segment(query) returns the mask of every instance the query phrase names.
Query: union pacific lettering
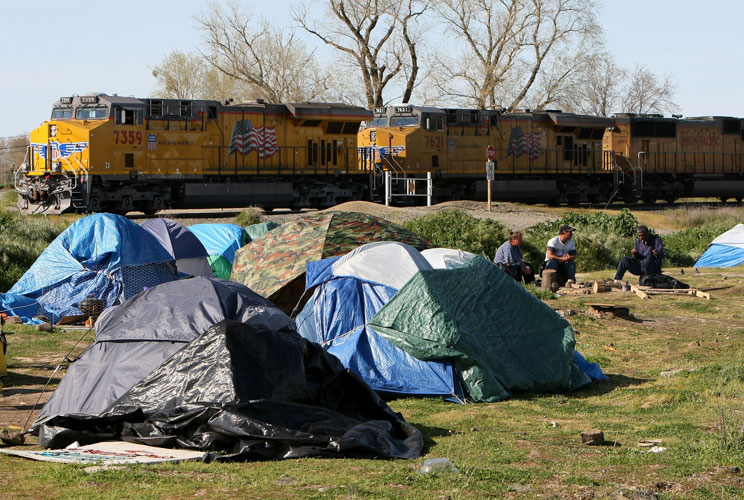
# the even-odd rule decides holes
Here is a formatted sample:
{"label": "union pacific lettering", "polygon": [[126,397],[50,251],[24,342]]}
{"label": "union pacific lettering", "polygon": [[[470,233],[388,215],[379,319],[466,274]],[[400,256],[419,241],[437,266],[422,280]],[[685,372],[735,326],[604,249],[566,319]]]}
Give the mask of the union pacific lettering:
{"label": "union pacific lettering", "polygon": [[684,148],[696,149],[703,148],[716,148],[721,146],[721,136],[685,134],[680,134],[679,141],[680,145]]}

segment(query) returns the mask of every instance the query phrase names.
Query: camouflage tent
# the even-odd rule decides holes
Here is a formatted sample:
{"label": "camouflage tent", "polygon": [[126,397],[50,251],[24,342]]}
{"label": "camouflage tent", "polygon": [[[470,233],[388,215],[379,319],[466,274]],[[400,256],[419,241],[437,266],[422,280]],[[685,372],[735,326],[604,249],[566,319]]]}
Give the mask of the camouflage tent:
{"label": "camouflage tent", "polygon": [[344,254],[363,244],[378,241],[393,241],[402,242],[421,250],[432,246],[428,241],[406,229],[380,218],[360,213],[328,211],[304,215],[257,238],[237,252],[230,279],[243,284],[275,303],[280,309],[290,313],[303,295],[305,267],[308,262]]}

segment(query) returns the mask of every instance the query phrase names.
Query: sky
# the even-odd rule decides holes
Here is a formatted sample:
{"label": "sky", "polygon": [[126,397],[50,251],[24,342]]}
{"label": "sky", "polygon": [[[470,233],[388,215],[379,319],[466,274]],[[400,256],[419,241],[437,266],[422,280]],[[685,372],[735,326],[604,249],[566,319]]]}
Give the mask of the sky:
{"label": "sky", "polygon": [[[32,0],[0,0],[0,42],[2,61],[0,76],[0,97],[4,105],[0,114],[0,138],[26,134],[49,117],[52,104],[61,96],[94,92],[144,97],[151,96],[157,84],[151,70],[174,48],[188,53],[201,45],[202,36],[193,17],[207,12],[207,0],[128,0],[121,2],[94,0]],[[741,23],[744,18],[744,2],[736,0],[600,0],[599,20],[604,30],[607,47],[619,65],[631,69],[640,63],[659,76],[670,75],[676,84],[675,102],[684,116],[720,115],[744,117],[744,65],[742,61]],[[291,0],[243,1],[258,16],[268,16],[275,24],[285,24],[281,18],[289,16]]]}

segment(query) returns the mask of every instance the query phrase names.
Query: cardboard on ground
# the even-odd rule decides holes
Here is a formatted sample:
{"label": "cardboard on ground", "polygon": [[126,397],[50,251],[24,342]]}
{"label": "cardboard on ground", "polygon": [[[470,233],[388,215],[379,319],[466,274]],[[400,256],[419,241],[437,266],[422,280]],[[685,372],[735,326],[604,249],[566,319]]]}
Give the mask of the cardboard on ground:
{"label": "cardboard on ground", "polygon": [[77,463],[107,465],[147,463],[176,462],[190,460],[202,460],[206,453],[202,452],[154,447],[121,441],[108,441],[82,446],[72,445],[65,449],[31,450],[0,448],[0,453],[8,454],[36,460],[65,463]]}

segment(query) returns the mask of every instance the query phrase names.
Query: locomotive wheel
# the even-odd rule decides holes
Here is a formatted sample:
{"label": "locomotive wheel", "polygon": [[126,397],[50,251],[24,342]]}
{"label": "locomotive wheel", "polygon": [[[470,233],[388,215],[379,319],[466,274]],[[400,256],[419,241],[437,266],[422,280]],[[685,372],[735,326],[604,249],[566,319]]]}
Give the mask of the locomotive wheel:
{"label": "locomotive wheel", "polygon": [[672,195],[668,195],[665,199],[666,202],[671,205],[672,203],[673,205],[676,200],[676,197]]}
{"label": "locomotive wheel", "polygon": [[728,198],[724,196],[720,196],[719,199],[721,202],[721,203],[725,204],[726,203]]}

